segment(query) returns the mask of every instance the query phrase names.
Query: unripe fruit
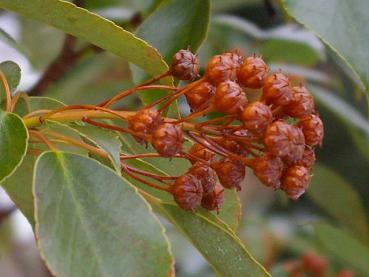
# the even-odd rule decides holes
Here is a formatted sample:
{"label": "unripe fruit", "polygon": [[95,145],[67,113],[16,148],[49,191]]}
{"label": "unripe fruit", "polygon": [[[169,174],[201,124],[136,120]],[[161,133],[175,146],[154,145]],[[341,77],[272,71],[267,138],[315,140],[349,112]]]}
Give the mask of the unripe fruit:
{"label": "unripe fruit", "polygon": [[[160,125],[161,121],[160,113],[157,111],[153,109],[142,109],[137,112],[132,116],[128,118],[128,128],[133,131],[140,135],[144,136],[152,134],[159,125]],[[135,136],[135,138],[138,142],[142,142],[145,140],[140,137]]]}
{"label": "unripe fruit", "polygon": [[264,139],[264,143],[267,150],[272,154],[276,156],[285,157],[290,161],[301,159],[304,149],[304,137],[301,130],[297,127],[289,124],[283,120],[279,120],[274,122],[268,126],[265,132]]}
{"label": "unripe fruit", "polygon": [[300,125],[304,134],[306,144],[313,147],[318,145],[321,146],[322,144],[323,139],[324,135],[324,128],[323,123],[318,115],[313,114],[306,117],[302,118],[299,125]]}
{"label": "unripe fruit", "polygon": [[214,96],[215,92],[215,87],[208,82],[202,82],[201,84],[195,87],[185,94],[186,100],[192,111],[198,111],[199,109],[203,109],[208,108],[210,104],[213,96]]}
{"label": "unripe fruit", "polygon": [[215,107],[217,111],[231,115],[236,115],[242,112],[244,108],[248,101],[246,95],[240,86],[236,83],[232,81],[226,81],[221,83],[217,86],[216,91],[213,102]]}
{"label": "unripe fruit", "polygon": [[[215,155],[215,153],[206,148],[202,145],[198,143],[194,143],[196,144],[193,144],[189,151],[189,154],[205,161],[210,161],[214,159]],[[189,157],[190,162],[193,164],[197,162],[197,159]]]}
{"label": "unripe fruit", "polygon": [[266,153],[262,156],[256,157],[253,161],[251,166],[255,175],[265,186],[270,187],[277,190],[280,186],[280,181],[282,174],[284,165],[282,161],[279,157],[274,156],[269,153]]}
{"label": "unripe fruit", "polygon": [[208,210],[219,210],[222,205],[224,201],[224,187],[221,185],[217,183],[214,189],[209,193],[204,195],[201,202],[202,207],[203,207]]}
{"label": "unripe fruit", "polygon": [[218,55],[214,56],[208,63],[206,68],[205,75],[206,80],[214,85],[218,85],[220,83],[224,81],[231,80],[233,81],[237,79],[237,71],[240,65],[234,57],[234,56],[229,53]]}
{"label": "unripe fruit", "polygon": [[289,167],[284,173],[282,177],[282,182],[281,187],[291,199],[296,200],[305,192],[308,187],[310,182],[311,176],[309,169],[303,166],[295,165],[296,166]]}
{"label": "unripe fruit", "polygon": [[268,104],[273,104],[277,106],[283,106],[288,105],[292,98],[292,89],[289,82],[288,78],[284,74],[280,73],[276,73],[266,78],[263,89],[262,99]]}
{"label": "unripe fruit", "polygon": [[210,167],[201,162],[197,162],[189,169],[189,173],[196,177],[200,182],[203,188],[204,194],[207,194],[214,190],[215,184],[216,186],[217,177],[216,172]]}
{"label": "unripe fruit", "polygon": [[172,157],[179,153],[182,149],[182,145],[184,141],[183,133],[180,125],[172,124],[168,123],[164,123],[158,127],[152,135],[151,142],[156,151],[163,156],[168,157]]}
{"label": "unripe fruit", "polygon": [[245,58],[238,72],[238,80],[241,85],[249,88],[258,89],[262,87],[267,76],[268,68],[264,61],[259,57],[253,56],[252,56]]}
{"label": "unripe fruit", "polygon": [[219,180],[223,187],[229,189],[236,188],[238,191],[242,189],[241,188],[240,183],[244,180],[246,172],[243,164],[236,160],[231,159],[227,158],[225,158],[217,162],[213,163],[212,166],[216,172]]}
{"label": "unripe fruit", "polygon": [[248,104],[241,115],[241,120],[245,128],[253,133],[262,133],[268,125],[272,122],[273,118],[272,112],[271,111],[269,107],[261,102],[258,101]]}
{"label": "unripe fruit", "polygon": [[190,174],[185,174],[177,179],[172,186],[170,190],[174,198],[177,203],[181,208],[186,210],[195,211],[200,204],[203,194],[203,189],[199,180],[194,176]]}
{"label": "unripe fruit", "polygon": [[314,100],[312,96],[306,88],[306,87],[302,86],[292,87],[293,94],[292,92],[292,98],[290,102],[286,107],[285,105],[284,112],[288,115],[294,117],[300,118],[311,114],[314,110],[315,109],[314,104]]}
{"label": "unripe fruit", "polygon": [[170,68],[171,74],[176,78],[180,80],[192,80],[196,78],[199,74],[199,60],[197,56],[189,51],[189,50],[182,49],[175,54],[172,60]]}

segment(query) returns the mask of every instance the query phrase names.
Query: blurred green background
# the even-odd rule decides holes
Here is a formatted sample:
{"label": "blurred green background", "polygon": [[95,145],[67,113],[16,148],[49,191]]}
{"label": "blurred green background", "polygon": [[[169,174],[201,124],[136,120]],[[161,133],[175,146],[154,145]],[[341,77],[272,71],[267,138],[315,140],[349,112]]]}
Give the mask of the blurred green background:
{"label": "blurred green background", "polygon": [[[248,172],[244,187],[240,194],[243,212],[238,233],[252,254],[276,276],[289,276],[289,269],[311,250],[329,262],[328,276],[334,276],[344,268],[353,270],[357,276],[369,276],[369,240],[368,225],[369,203],[369,140],[368,99],[364,87],[350,69],[334,51],[324,45],[314,34],[297,23],[286,14],[279,1],[249,0],[213,0],[209,33],[198,51],[203,67],[211,56],[233,49],[239,49],[248,56],[255,53],[263,57],[273,70],[281,70],[289,75],[295,83],[304,82],[314,95],[321,116],[325,125],[325,136],[323,148],[317,150],[317,164],[310,189],[298,202],[289,201],[282,193],[271,191],[260,185],[252,173]],[[73,64],[62,77],[49,85],[42,95],[56,98],[66,103],[98,103],[120,90],[133,84],[130,66],[120,58],[107,52],[91,49]],[[30,91],[42,73],[57,57],[62,47],[65,35],[60,31],[41,23],[2,11],[0,15],[0,59],[16,61],[22,68],[21,90]],[[14,213],[11,217],[0,222],[0,276],[49,276],[38,257],[30,228],[19,213]],[[161,1],[149,0],[85,0],[85,7],[112,20],[132,32],[158,8]],[[213,272],[198,252],[168,223],[164,222],[171,240],[176,260],[176,272],[179,277],[202,276],[214,276]],[[142,103],[136,95],[124,101],[121,107],[133,110]],[[10,204],[3,192],[0,202],[1,211],[5,213]],[[78,39],[77,47],[83,48],[87,43]],[[186,110],[185,103],[180,102],[182,110]],[[334,26],[330,26],[335,33]]]}

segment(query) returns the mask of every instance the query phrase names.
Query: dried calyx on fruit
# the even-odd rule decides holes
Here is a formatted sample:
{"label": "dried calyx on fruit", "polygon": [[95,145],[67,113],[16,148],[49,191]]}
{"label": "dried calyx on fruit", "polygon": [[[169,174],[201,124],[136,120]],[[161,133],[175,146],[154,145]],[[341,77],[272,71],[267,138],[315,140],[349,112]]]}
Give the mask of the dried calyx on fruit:
{"label": "dried calyx on fruit", "polygon": [[[209,210],[219,210],[224,200],[224,189],[232,189],[241,190],[247,167],[251,168],[262,184],[273,189],[282,189],[291,199],[298,199],[308,188],[315,159],[315,147],[322,145],[324,133],[323,123],[316,110],[313,97],[304,85],[292,84],[287,76],[280,72],[268,74],[268,67],[261,57],[254,55],[244,57],[236,52],[225,53],[212,57],[206,66],[204,76],[199,76],[199,61],[197,56],[188,50],[180,50],[174,56],[169,70],[131,89],[124,91],[105,101],[98,106],[72,106],[53,111],[53,113],[66,113],[72,109],[93,110],[93,114],[100,114],[95,119],[109,118],[120,119],[126,122],[117,126],[107,124],[84,117],[83,121],[87,124],[122,132],[132,135],[137,141],[151,143],[155,152],[131,155],[121,154],[122,170],[129,176],[146,185],[172,194],[178,205],[183,209],[194,211],[200,206]],[[156,158],[165,157],[187,159],[192,165],[182,176],[167,176],[155,174],[125,164],[126,159],[143,158]],[[121,99],[137,91],[151,89],[168,90],[168,94],[135,112],[113,110],[108,107]],[[173,102],[181,96],[185,97],[191,111],[189,115],[178,120],[165,117],[164,112]],[[169,75],[189,82],[182,87],[155,85],[154,83]],[[243,88],[260,90],[260,98],[249,102],[247,93]],[[212,112],[218,112],[217,117],[207,116]],[[193,145],[188,149],[185,140]],[[204,115],[209,117],[201,120]]]}

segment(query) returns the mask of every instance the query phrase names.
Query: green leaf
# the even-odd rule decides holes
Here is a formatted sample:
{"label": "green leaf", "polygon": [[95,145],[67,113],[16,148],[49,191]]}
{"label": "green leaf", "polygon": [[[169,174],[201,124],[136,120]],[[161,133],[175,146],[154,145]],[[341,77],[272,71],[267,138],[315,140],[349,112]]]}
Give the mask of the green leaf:
{"label": "green leaf", "polygon": [[[1,63],[0,64],[0,69],[3,73],[4,74],[9,86],[10,92],[14,92],[18,85],[20,81],[21,75],[21,70],[19,66],[15,63],[11,61],[6,61]],[[3,87],[2,83],[0,83],[0,103],[4,101],[5,99],[5,91]]]}
{"label": "green leaf", "polygon": [[362,276],[366,276],[368,268],[369,260],[369,249],[360,242],[353,238],[347,233],[343,231],[326,224],[316,224],[314,227],[316,235],[318,239],[322,245],[327,251],[346,264],[353,267],[358,270],[362,272]]}
{"label": "green leaf", "polygon": [[368,10],[368,4],[367,0],[340,1],[341,0],[318,0],[306,1],[284,0],[284,6],[288,13],[298,21],[317,34],[322,40],[325,43],[343,59],[361,79],[365,86],[367,91],[369,90],[369,64],[368,66],[369,55],[368,51],[369,47]]}
{"label": "green leaf", "polygon": [[[196,52],[205,38],[208,30],[210,14],[210,0],[194,0],[190,1],[176,0],[167,0],[152,14],[144,21],[137,31],[137,36],[143,39],[158,49],[167,63],[169,63],[176,52],[181,49],[190,47],[192,51]],[[156,93],[149,91],[140,94],[144,104],[148,104],[157,99],[163,94]],[[139,82],[146,78],[137,70],[133,70],[135,82]]]}
{"label": "green leaf", "polygon": [[168,67],[161,57],[157,50],[149,45],[144,41],[136,37],[131,33],[114,24],[114,23],[103,18],[84,9],[78,7],[68,2],[56,0],[37,0],[33,1],[23,0],[18,1],[8,0],[0,0],[0,7],[10,11],[15,12],[27,17],[41,21],[65,32],[85,40],[101,48],[109,51],[133,63],[141,68],[151,75],[156,75],[166,71]]}
{"label": "green leaf", "polygon": [[19,99],[14,109],[14,113],[15,113],[22,117],[31,112],[38,110],[49,110],[64,107],[62,106],[66,106],[61,102],[57,100],[51,98],[45,97],[40,97],[36,96],[34,97],[30,97],[25,94],[22,94]]}
{"label": "green leaf", "polygon": [[25,216],[28,220],[33,227],[34,225],[34,210],[32,190],[32,181],[34,165],[36,159],[35,156],[26,155],[22,162],[14,173],[1,183],[2,186],[20,210]]}
{"label": "green leaf", "polygon": [[191,241],[207,260],[216,272],[221,276],[237,277],[240,276],[270,276],[266,271],[252,256],[247,250],[240,240],[232,231],[216,224],[204,216],[199,213],[194,214],[183,210],[172,204],[164,203],[148,197],[148,200],[153,204],[154,209],[170,221]]}
{"label": "green leaf", "polygon": [[48,152],[41,155],[36,163],[34,182],[34,187],[36,218],[36,235],[41,253],[51,271],[58,276],[171,276],[173,269],[173,263],[167,239],[161,225],[144,199],[140,197],[135,188],[130,185],[112,171],[94,160],[73,154],[60,152]]}
{"label": "green leaf", "polygon": [[121,142],[117,133],[108,131],[108,130],[86,125],[82,126],[83,125],[71,125],[71,127],[75,129],[83,136],[95,144],[109,155],[111,161],[118,175],[122,174],[121,173],[120,158]]}
{"label": "green leaf", "polygon": [[369,229],[364,207],[362,201],[357,193],[349,183],[330,169],[320,164],[314,169],[311,185],[308,191],[309,197],[330,215],[357,235],[362,241],[369,242]]}
{"label": "green leaf", "polygon": [[6,112],[0,110],[0,182],[4,180],[8,176],[12,174],[21,163],[26,153],[27,147],[28,137],[28,133],[26,127],[23,122],[21,118],[15,114]]}
{"label": "green leaf", "polygon": [[14,49],[25,56],[28,57],[30,53],[29,52],[24,46],[19,43],[5,31],[1,28],[0,29],[0,40],[6,43]]}

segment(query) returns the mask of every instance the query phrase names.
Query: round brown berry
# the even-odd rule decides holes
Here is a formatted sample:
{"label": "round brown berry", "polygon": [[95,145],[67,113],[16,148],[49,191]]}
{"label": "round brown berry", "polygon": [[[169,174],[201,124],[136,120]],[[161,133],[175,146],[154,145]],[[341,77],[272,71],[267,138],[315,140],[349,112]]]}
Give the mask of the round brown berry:
{"label": "round brown berry", "polygon": [[328,265],[328,261],[324,258],[311,251],[309,251],[304,254],[301,258],[302,263],[302,267],[308,272],[313,274],[314,276],[321,277],[325,276],[325,273],[327,269]]}
{"label": "round brown berry", "polygon": [[273,117],[272,113],[269,107],[261,102],[257,101],[247,105],[242,113],[241,118],[244,127],[248,130],[254,133],[262,133],[268,125],[272,122],[273,118]]}
{"label": "round brown berry", "polygon": [[179,153],[182,149],[182,145],[184,141],[183,133],[180,125],[172,124],[168,123],[164,123],[158,127],[152,135],[151,142],[156,151],[163,156],[168,157],[172,157]]}
{"label": "round brown berry", "polygon": [[229,151],[239,155],[243,155],[246,156],[249,152],[244,148],[243,148],[241,144],[235,140],[228,138],[221,137],[219,138],[214,138],[214,141],[218,143],[220,146]]}
{"label": "round brown berry", "polygon": [[[202,145],[198,143],[194,143],[196,144],[193,144],[189,151],[189,153],[192,156],[196,157],[205,161],[210,161],[215,158],[215,153],[206,148]],[[190,162],[193,164],[197,162],[197,159],[189,157]]]}
{"label": "round brown berry", "polygon": [[213,95],[214,97],[215,91],[215,87],[208,82],[202,82],[202,83],[191,90],[185,94],[186,100],[192,111],[196,111],[201,110],[206,108],[210,105]]}
{"label": "round brown berry", "polygon": [[288,105],[292,98],[292,89],[290,86],[289,80],[284,74],[280,73],[276,73],[267,77],[264,84],[263,91],[262,99],[268,104],[273,104],[279,106],[283,106]]}
{"label": "round brown berry", "polygon": [[265,80],[267,76],[268,68],[262,58],[254,56],[250,56],[245,59],[244,60],[238,72],[238,80],[241,85],[246,87],[251,88],[257,89],[263,87],[264,83]]}
{"label": "round brown berry", "polygon": [[300,124],[301,127],[305,137],[305,140],[306,144],[313,147],[318,145],[321,146],[322,144],[323,139],[324,135],[324,128],[323,123],[318,115],[313,114],[308,116],[301,119]]}
{"label": "round brown berry", "polygon": [[225,158],[221,160],[212,164],[212,166],[216,172],[219,180],[220,182],[223,186],[224,187],[228,189],[236,188],[237,190],[241,190],[241,188],[240,183],[244,180],[246,172],[245,169],[244,165],[240,162],[236,160],[227,158]]}
{"label": "round brown berry", "polygon": [[281,181],[280,181],[282,174],[284,166],[282,160],[278,157],[274,156],[269,153],[266,153],[262,156],[257,157],[253,160],[252,167],[254,173],[263,184],[274,189],[278,189],[280,186]]}
{"label": "round brown berry", "polygon": [[293,94],[292,92],[292,98],[289,104],[284,108],[284,112],[288,115],[299,118],[306,116],[310,114],[314,111],[315,107],[314,106],[314,100],[312,96],[307,89],[303,86],[292,87]]}
{"label": "round brown berry", "polygon": [[160,125],[161,121],[160,113],[157,111],[153,109],[142,109],[137,112],[132,116],[128,118],[128,128],[133,131],[140,135],[140,137],[136,136],[135,137],[136,141],[142,142],[145,140],[141,137],[144,137],[153,133],[158,126]]}
{"label": "round brown berry", "polygon": [[209,193],[204,195],[201,202],[202,207],[203,207],[208,210],[219,210],[222,205],[224,201],[224,187],[221,185],[217,183],[215,186],[215,188]]}
{"label": "round brown berry", "polygon": [[232,81],[226,81],[221,83],[217,86],[216,91],[213,102],[216,109],[220,112],[232,115],[238,114],[242,112],[244,108],[248,101],[246,95],[240,86],[236,83]]}
{"label": "round brown berry", "polygon": [[264,143],[267,150],[272,154],[276,156],[285,157],[290,161],[301,159],[304,149],[304,137],[302,131],[297,127],[289,124],[283,120],[279,120],[274,122],[268,126],[265,132],[264,139]]}
{"label": "round brown berry", "polygon": [[312,169],[315,163],[316,158],[315,156],[315,152],[313,148],[307,147],[304,151],[303,155],[301,159],[295,162],[296,165],[300,165],[305,167],[309,169],[310,170]]}
{"label": "round brown berry", "polygon": [[234,57],[234,56],[228,53],[224,53],[226,54],[218,55],[214,56],[208,63],[206,68],[205,75],[206,80],[207,80],[214,85],[217,85],[223,81],[232,80],[232,81],[237,79],[237,71],[240,65]]}
{"label": "round brown berry", "polygon": [[289,167],[283,175],[282,178],[282,182],[281,187],[291,199],[296,200],[305,192],[308,187],[310,182],[311,176],[309,169],[303,166],[295,165],[296,166]]}
{"label": "round brown berry", "polygon": [[203,189],[199,180],[194,176],[190,174],[185,174],[177,179],[171,188],[171,192],[174,198],[177,203],[181,208],[186,210],[195,211],[200,204],[203,194]]}
{"label": "round brown berry", "polygon": [[189,51],[189,50],[182,49],[175,54],[172,60],[170,68],[171,74],[176,78],[180,80],[192,80],[196,78],[199,74],[199,60],[197,56]]}
{"label": "round brown berry", "polygon": [[200,182],[203,188],[204,194],[211,193],[209,192],[213,191],[216,184],[217,178],[216,172],[210,167],[201,162],[197,162],[189,169],[189,173],[196,177]]}

